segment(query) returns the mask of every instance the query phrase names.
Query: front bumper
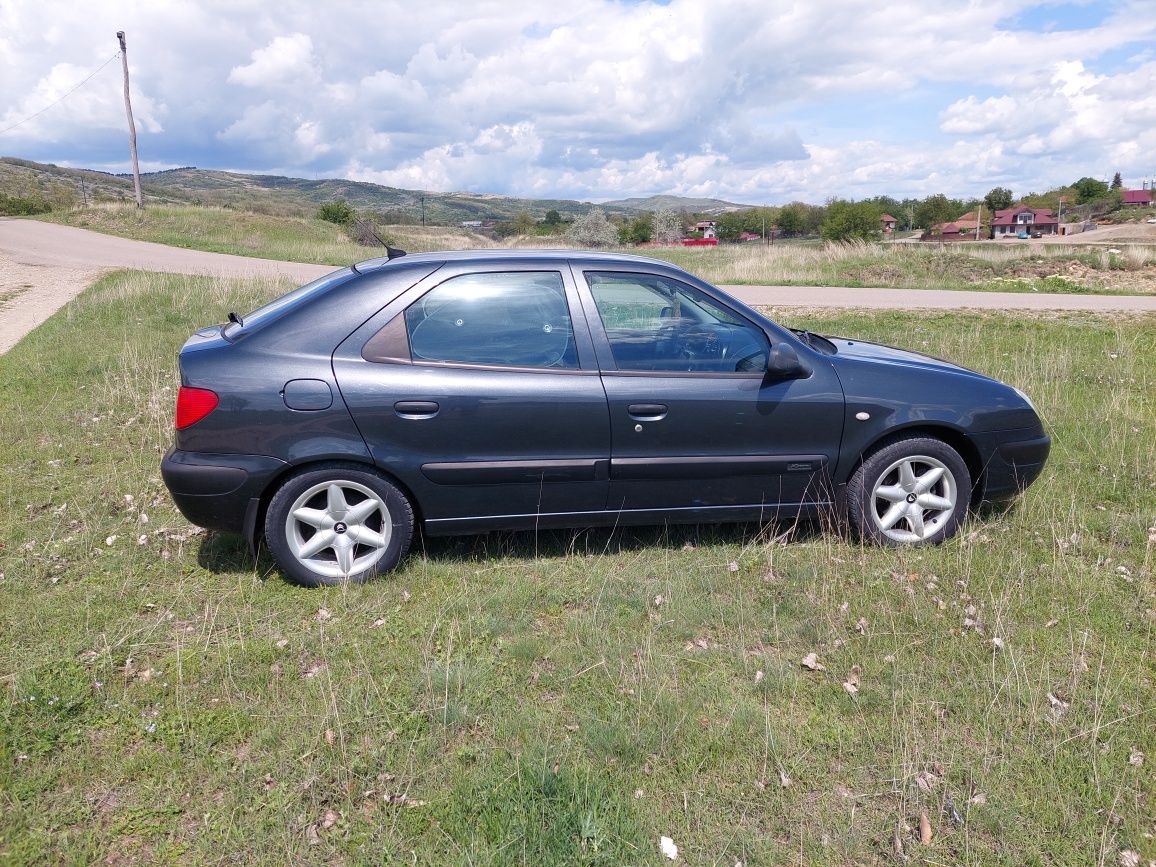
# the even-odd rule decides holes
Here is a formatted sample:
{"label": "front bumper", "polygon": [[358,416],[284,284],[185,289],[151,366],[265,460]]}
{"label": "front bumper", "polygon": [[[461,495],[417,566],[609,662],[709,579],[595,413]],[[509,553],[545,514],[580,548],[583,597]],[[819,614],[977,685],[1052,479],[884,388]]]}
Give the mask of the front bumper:
{"label": "front bumper", "polygon": [[161,460],[162,477],[181,513],[192,523],[205,528],[247,534],[251,529],[256,504],[274,477],[286,467],[286,463],[276,458],[261,455],[211,454],[181,451],[172,446]]}
{"label": "front bumper", "polygon": [[994,435],[990,456],[984,468],[984,484],[983,499],[987,501],[999,501],[1011,499],[1023,491],[1038,478],[1042,471],[1050,451],[1051,438],[1039,430],[1028,429],[1016,431],[1005,431]]}

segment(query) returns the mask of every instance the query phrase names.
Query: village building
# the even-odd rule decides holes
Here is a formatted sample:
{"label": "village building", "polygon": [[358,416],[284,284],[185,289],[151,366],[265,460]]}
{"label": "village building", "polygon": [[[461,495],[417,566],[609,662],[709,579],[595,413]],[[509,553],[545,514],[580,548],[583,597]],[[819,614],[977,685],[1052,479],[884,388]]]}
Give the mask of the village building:
{"label": "village building", "polygon": [[1021,205],[996,211],[991,223],[992,238],[1015,237],[1022,234],[1035,235],[1049,235],[1058,234],[1058,221],[1050,209],[1034,208]]}

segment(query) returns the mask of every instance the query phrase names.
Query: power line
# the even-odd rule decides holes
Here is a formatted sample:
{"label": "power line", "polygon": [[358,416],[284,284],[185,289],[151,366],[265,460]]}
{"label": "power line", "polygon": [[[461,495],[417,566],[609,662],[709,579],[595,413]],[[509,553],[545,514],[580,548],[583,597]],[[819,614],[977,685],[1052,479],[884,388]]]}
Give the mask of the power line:
{"label": "power line", "polygon": [[93,78],[109,64],[120,56],[120,51],[118,51],[79,83],[55,101],[39,111],[0,131],[0,135],[5,134],[44,113],[61,102]]}

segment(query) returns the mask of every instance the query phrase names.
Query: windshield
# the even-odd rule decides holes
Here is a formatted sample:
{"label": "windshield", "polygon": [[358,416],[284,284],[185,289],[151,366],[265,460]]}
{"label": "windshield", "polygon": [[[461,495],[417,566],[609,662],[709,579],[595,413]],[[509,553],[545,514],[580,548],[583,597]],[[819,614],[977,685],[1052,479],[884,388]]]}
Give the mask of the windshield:
{"label": "windshield", "polygon": [[309,299],[325,292],[331,288],[344,282],[356,273],[351,269],[345,268],[326,275],[312,282],[298,288],[260,307],[244,316],[237,322],[232,321],[222,329],[222,335],[229,340],[233,340],[243,332],[252,330],[277,319],[286,312]]}

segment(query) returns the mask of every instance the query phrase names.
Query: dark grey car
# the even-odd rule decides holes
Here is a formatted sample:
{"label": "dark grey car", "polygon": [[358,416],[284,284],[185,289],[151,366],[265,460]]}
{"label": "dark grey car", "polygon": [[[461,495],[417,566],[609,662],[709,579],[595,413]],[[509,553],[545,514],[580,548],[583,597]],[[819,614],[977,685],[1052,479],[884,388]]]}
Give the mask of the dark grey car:
{"label": "dark grey car", "polygon": [[1022,392],[978,373],[915,353],[785,329],[679,268],[643,257],[563,251],[470,251],[378,258],[335,272],[243,317],[197,332],[181,350],[176,442],[163,459],[163,477],[184,516],[203,527],[243,533],[254,546],[263,536],[283,573],[304,585],[362,580],[393,568],[407,550],[417,521],[429,535],[512,528],[762,520],[834,510],[860,538],[885,544],[935,544],[954,534],[970,505],[1014,497],[1039,475],[1051,445],[1036,412]]}

